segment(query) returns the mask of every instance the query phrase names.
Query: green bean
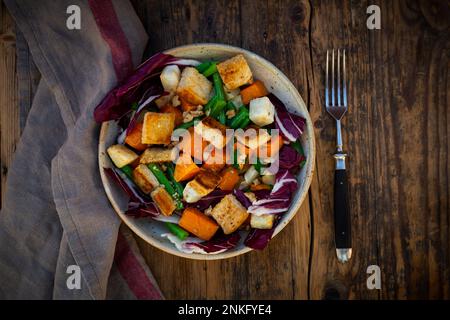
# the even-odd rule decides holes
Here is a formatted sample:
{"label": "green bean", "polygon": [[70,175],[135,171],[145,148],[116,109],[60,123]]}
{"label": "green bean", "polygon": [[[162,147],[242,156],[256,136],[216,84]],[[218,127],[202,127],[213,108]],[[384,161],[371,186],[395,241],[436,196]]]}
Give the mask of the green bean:
{"label": "green bean", "polygon": [[174,167],[173,163],[170,162],[166,164],[167,168],[167,171],[169,178],[171,181],[176,190],[176,191],[180,198],[184,197],[183,196],[183,192],[184,188],[181,184],[181,183],[175,180],[174,175]]}
{"label": "green bean", "polygon": [[184,240],[188,237],[189,233],[174,223],[166,222],[165,224],[171,233],[178,237],[180,240]]}
{"label": "green bean", "polygon": [[123,167],[122,166],[121,170],[129,179],[133,180],[133,173],[132,175],[133,169],[128,165],[127,165]]}
{"label": "green bean", "polygon": [[300,155],[304,155],[304,153],[303,148],[299,139],[295,140],[297,141],[291,143],[291,145]]}
{"label": "green bean", "polygon": [[222,110],[219,115],[218,118],[219,122],[224,125],[226,125],[226,117],[225,110]]}
{"label": "green bean", "polygon": [[228,111],[232,110],[236,110],[235,106],[234,105],[231,101],[228,101],[226,106],[226,110]]}
{"label": "green bean", "polygon": [[208,77],[212,75],[217,72],[217,67],[215,62],[213,63],[204,71],[201,73],[206,77]]}
{"label": "green bean", "polygon": [[150,169],[157,179],[159,183],[163,185],[168,193],[170,194],[175,201],[178,210],[179,209],[183,209],[183,204],[180,199],[178,194],[173,186],[164,173],[157,164],[153,163],[149,164],[148,165],[149,170]]}
{"label": "green bean", "polygon": [[231,128],[236,129],[242,127],[240,126],[249,116],[248,109],[245,107],[241,107],[235,117],[231,119],[230,126]]}
{"label": "green bean", "polygon": [[206,113],[211,110],[211,109],[215,104],[217,101],[217,97],[216,94],[213,98],[212,97],[204,107],[204,112]]}
{"label": "green bean", "polygon": [[218,100],[215,104],[211,109],[210,113],[209,114],[210,117],[217,118],[222,110],[224,110],[225,106],[226,106],[226,102],[223,100]]}
{"label": "green bean", "polygon": [[201,120],[202,117],[200,116],[201,117],[197,117],[190,121],[182,124],[177,127],[176,129],[187,129],[193,126],[200,120]]}
{"label": "green bean", "polygon": [[202,63],[196,67],[197,70],[201,73],[202,73],[210,67],[213,62],[211,61],[206,61]]}
{"label": "green bean", "polygon": [[215,95],[217,98],[217,100],[225,100],[225,96],[223,86],[223,84],[220,76],[219,73],[214,73],[213,76],[213,82],[215,91]]}

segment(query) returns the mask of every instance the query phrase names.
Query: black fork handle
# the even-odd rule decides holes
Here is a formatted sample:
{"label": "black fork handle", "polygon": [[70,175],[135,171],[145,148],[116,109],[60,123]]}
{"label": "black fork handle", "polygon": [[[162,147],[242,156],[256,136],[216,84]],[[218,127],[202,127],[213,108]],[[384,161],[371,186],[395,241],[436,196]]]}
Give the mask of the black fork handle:
{"label": "black fork handle", "polygon": [[335,244],[337,249],[352,248],[351,233],[351,224],[349,207],[348,202],[348,187],[346,169],[335,169],[334,196],[334,210],[335,232]]}

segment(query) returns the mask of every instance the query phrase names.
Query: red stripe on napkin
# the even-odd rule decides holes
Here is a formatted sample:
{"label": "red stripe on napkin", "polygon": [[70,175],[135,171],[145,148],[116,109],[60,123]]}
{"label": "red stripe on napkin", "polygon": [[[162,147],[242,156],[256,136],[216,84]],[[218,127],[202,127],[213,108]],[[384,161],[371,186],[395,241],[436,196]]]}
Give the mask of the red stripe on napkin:
{"label": "red stripe on napkin", "polygon": [[[115,70],[116,76],[119,82],[129,76],[134,69],[132,60],[132,56],[128,41],[125,34],[122,29],[111,0],[89,0],[89,5],[94,16],[97,25],[103,38],[110,48],[112,57],[112,62]],[[159,290],[156,284],[149,276],[144,268],[143,263],[138,258],[126,236],[119,230],[115,253],[114,261],[122,277],[137,299],[163,299],[162,295]]]}
{"label": "red stripe on napkin", "polygon": [[151,281],[135,255],[134,254],[125,236],[119,231],[115,254],[115,262],[118,269],[122,276],[137,299],[146,299],[150,300],[163,299],[159,291]]}
{"label": "red stripe on napkin", "polygon": [[110,48],[112,56],[112,60],[116,75],[119,82],[123,80],[130,75],[133,70],[132,55],[126,35],[122,29],[111,0],[89,0],[89,5],[94,16],[97,25],[103,38]]}

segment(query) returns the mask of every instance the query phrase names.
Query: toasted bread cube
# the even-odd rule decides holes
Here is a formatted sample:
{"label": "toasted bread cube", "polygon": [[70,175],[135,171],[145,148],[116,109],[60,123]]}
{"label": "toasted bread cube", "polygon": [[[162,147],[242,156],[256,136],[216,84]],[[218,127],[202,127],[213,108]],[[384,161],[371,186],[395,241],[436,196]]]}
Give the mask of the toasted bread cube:
{"label": "toasted bread cube", "polygon": [[194,203],[198,201],[203,197],[207,195],[214,190],[219,183],[221,179],[219,175],[213,172],[205,170],[200,172],[195,178],[195,179],[189,182],[186,186],[183,192],[183,196],[184,200],[188,203]]}
{"label": "toasted bread cube", "polygon": [[258,216],[254,214],[251,214],[250,224],[252,228],[259,229],[272,229],[274,220],[275,219],[275,215],[271,214],[266,214]]}
{"label": "toasted bread cube", "polygon": [[175,202],[168,192],[167,192],[165,188],[160,186],[156,188],[152,193],[151,191],[151,197],[162,214],[166,216],[170,216],[176,210],[176,206]]}
{"label": "toasted bread cube", "polygon": [[142,144],[169,144],[171,141],[171,136],[173,132],[175,125],[175,117],[176,117],[174,113],[161,113],[147,112],[144,117],[144,122],[142,136]]}
{"label": "toasted bread cube", "polygon": [[226,127],[212,117],[206,117],[194,127],[194,132],[200,136],[205,140],[209,142],[216,148],[221,149],[225,146],[227,142],[226,137]]}
{"label": "toasted bread cube", "polygon": [[108,148],[107,152],[109,156],[115,165],[116,167],[121,168],[132,163],[133,162],[139,157],[136,153],[125,146],[124,145],[116,144],[118,145],[113,145]]}
{"label": "toasted bread cube", "polygon": [[150,148],[147,148],[141,156],[140,161],[141,164],[159,163],[164,162],[171,162],[175,160],[176,156],[176,149],[174,148],[169,149],[167,148],[154,147]]}
{"label": "toasted bread cube", "polygon": [[250,101],[249,113],[249,117],[251,121],[259,126],[265,126],[274,122],[275,108],[268,97],[262,97],[260,98],[254,99]]}
{"label": "toasted bread cube", "polygon": [[249,214],[244,206],[238,201],[234,195],[228,194],[214,207],[211,213],[212,216],[222,228],[225,234],[230,234],[237,230],[248,218]]}
{"label": "toasted bread cube", "polygon": [[239,54],[217,65],[217,68],[220,75],[227,90],[233,90],[247,84],[251,84],[253,81],[253,76],[250,68],[245,58],[242,54]]}
{"label": "toasted bread cube", "polygon": [[164,68],[160,76],[160,79],[163,87],[165,91],[170,92],[175,92],[178,86],[180,79],[180,70],[178,66],[176,65],[169,65]]}
{"label": "toasted bread cube", "polygon": [[203,105],[207,103],[210,97],[212,89],[212,85],[210,81],[193,67],[186,67],[183,71],[181,75],[181,79],[178,85],[177,92],[178,96],[183,100],[191,104],[198,105]]}
{"label": "toasted bread cube", "polygon": [[133,180],[140,189],[146,194],[150,194],[150,193],[155,187],[159,186],[159,183],[157,179],[151,171],[146,165],[140,164],[133,171]]}

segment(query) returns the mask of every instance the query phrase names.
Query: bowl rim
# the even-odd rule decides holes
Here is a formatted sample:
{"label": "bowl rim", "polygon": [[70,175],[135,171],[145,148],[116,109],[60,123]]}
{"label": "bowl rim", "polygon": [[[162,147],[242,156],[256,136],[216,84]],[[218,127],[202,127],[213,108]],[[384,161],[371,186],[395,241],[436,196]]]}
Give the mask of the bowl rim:
{"label": "bowl rim", "polygon": [[[182,57],[182,52],[192,50],[192,48],[199,47],[212,48],[233,54],[237,51],[251,57],[255,61],[266,66],[269,71],[273,73],[288,87],[296,102],[302,104],[306,111],[306,131],[310,145],[309,153],[306,165],[302,170],[306,170],[303,188],[299,198],[295,203],[291,203],[291,206],[288,211],[284,216],[285,220],[276,226],[273,234],[272,239],[282,231],[287,224],[295,217],[304,201],[309,191],[312,180],[315,167],[315,159],[316,155],[315,138],[311,117],[304,101],[297,89],[285,74],[269,61],[255,53],[242,48],[225,44],[215,43],[197,43],[179,46],[169,49],[163,51],[163,53],[172,54]],[[135,226],[131,223],[131,218],[125,215],[114,198],[106,182],[107,178],[102,166],[102,154],[105,155],[106,151],[105,141],[109,126],[111,122],[104,122],[101,126],[99,138],[98,153],[98,161],[100,174],[103,186],[108,199],[114,209],[124,223],[138,236],[151,245],[169,254],[193,260],[216,260],[227,259],[247,253],[255,249],[246,247],[233,251],[227,251],[217,254],[188,254],[180,251],[174,246],[171,248],[161,245],[158,240],[144,232],[139,228]]]}

